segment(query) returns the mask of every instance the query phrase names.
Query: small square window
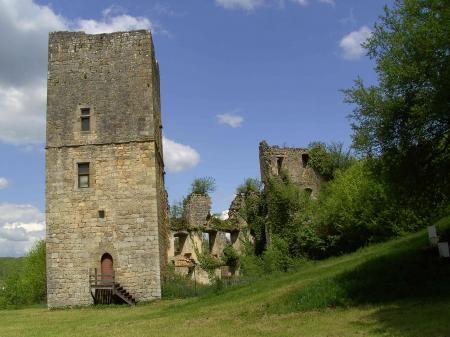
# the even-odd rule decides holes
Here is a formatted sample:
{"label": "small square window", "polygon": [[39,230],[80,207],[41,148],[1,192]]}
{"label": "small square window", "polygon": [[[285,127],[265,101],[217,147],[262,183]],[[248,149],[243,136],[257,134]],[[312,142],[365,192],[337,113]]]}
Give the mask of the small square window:
{"label": "small square window", "polygon": [[90,175],[89,168],[89,163],[79,163],[78,166],[78,187],[81,188],[88,188],[89,186],[89,173]]}
{"label": "small square window", "polygon": [[98,213],[98,217],[102,219],[105,218],[105,211],[103,210],[99,210]]}

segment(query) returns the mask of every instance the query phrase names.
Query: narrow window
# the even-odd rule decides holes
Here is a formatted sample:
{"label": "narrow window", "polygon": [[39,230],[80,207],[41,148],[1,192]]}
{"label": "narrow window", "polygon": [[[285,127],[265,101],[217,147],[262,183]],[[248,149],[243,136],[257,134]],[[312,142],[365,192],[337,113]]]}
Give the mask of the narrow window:
{"label": "narrow window", "polygon": [[307,165],[309,160],[309,155],[305,153],[303,154],[302,155],[302,164],[303,168],[306,168]]}
{"label": "narrow window", "polygon": [[175,256],[180,255],[182,250],[181,248],[180,241],[180,237],[174,237],[174,254]]}
{"label": "narrow window", "polygon": [[277,172],[279,176],[281,173],[283,161],[283,157],[277,157]]}
{"label": "narrow window", "polygon": [[90,131],[90,116],[91,118],[90,112],[90,108],[82,108],[81,111],[81,131]]}
{"label": "narrow window", "polygon": [[89,186],[89,163],[79,163],[78,166],[78,187],[81,188],[88,188]]}
{"label": "narrow window", "polygon": [[231,244],[231,233],[226,232],[225,235],[225,240],[227,244]]}
{"label": "narrow window", "polygon": [[98,213],[98,217],[103,219],[104,217],[105,219],[105,211],[103,210],[99,210]]}

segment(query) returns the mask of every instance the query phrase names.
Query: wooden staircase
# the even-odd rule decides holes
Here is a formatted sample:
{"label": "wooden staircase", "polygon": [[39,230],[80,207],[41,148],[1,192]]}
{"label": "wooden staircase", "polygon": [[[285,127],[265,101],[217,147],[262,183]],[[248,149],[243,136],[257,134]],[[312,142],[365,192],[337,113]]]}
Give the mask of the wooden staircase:
{"label": "wooden staircase", "polygon": [[125,288],[115,281],[115,274],[97,274],[97,270],[95,268],[95,272],[89,275],[90,292],[95,304],[99,304],[126,303],[131,306],[136,305],[137,301]]}
{"label": "wooden staircase", "polygon": [[136,301],[132,295],[124,288],[119,284],[121,283],[114,283],[114,287],[113,291],[114,295],[118,296],[120,298],[125,302],[130,305],[136,305]]}

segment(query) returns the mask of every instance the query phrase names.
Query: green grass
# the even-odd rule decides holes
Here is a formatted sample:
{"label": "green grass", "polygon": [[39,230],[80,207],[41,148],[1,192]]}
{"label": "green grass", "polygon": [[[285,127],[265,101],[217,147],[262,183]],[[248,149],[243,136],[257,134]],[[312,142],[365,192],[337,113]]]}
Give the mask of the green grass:
{"label": "green grass", "polygon": [[42,307],[0,311],[0,336],[134,336],[317,336],[367,336],[450,337],[450,264],[440,261],[434,251],[427,248],[427,237],[424,231],[396,240],[372,246],[351,254],[318,262],[309,262],[302,265],[295,271],[270,275],[251,284],[228,289],[220,293],[194,298],[156,301],[131,308],[122,306],[94,307],[50,311]]}

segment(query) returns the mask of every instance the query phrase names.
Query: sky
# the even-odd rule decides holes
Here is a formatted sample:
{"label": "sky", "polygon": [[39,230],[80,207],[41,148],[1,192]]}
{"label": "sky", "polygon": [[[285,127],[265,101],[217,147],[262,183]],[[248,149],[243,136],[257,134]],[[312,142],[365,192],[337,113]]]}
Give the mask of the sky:
{"label": "sky", "polygon": [[160,70],[166,182],[170,203],[180,201],[188,192],[193,179],[206,176],[215,178],[217,189],[212,195],[212,211],[217,214],[227,210],[237,187],[248,177],[259,178],[258,143],[264,139],[271,145],[307,146],[311,141],[342,142],[349,147],[351,143],[351,129],[348,117],[353,108],[344,102],[341,90],[352,86],[354,80],[359,76],[367,83],[375,83],[374,63],[366,56],[361,44],[369,37],[377,20],[388,0],[157,0],[113,1],[107,0],[87,1],[59,0],[51,2],[40,0],[0,0],[0,169],[0,256],[22,256],[39,239],[45,237],[45,123],[48,32],[57,30],[84,31],[91,34],[138,29],[151,29]]}

